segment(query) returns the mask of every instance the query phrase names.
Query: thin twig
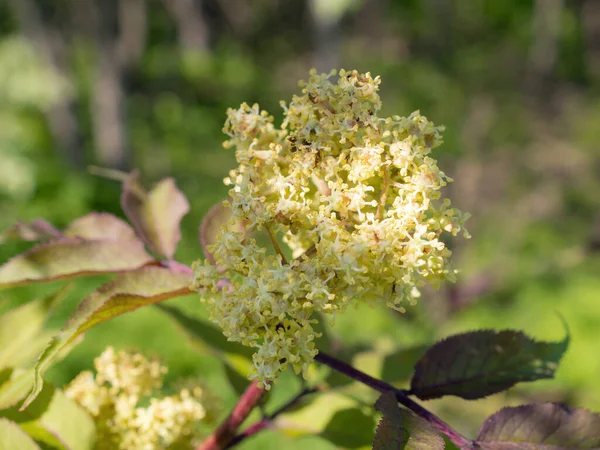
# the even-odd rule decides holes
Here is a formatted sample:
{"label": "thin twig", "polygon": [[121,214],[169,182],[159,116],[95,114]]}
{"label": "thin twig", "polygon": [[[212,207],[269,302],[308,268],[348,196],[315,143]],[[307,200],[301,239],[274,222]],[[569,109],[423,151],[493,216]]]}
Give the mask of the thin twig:
{"label": "thin twig", "polygon": [[456,445],[462,450],[472,450],[475,448],[473,442],[460,434],[449,425],[439,418],[408,397],[405,391],[396,388],[382,380],[374,378],[360,371],[348,364],[332,356],[320,351],[315,358],[315,360],[337,371],[382,393],[390,391],[394,392],[399,403],[406,407],[429,423]]}
{"label": "thin twig", "polygon": [[238,444],[242,441],[271,426],[275,418],[293,407],[304,397],[313,393],[318,392],[318,388],[306,388],[299,393],[275,411],[272,413],[266,416],[260,421],[252,425],[242,432],[233,438],[225,448],[230,448]]}
{"label": "thin twig", "polygon": [[276,237],[268,225],[265,225],[266,230],[272,242],[274,248],[278,255],[282,258],[282,262],[287,265],[288,263],[287,259],[286,258]]}
{"label": "thin twig", "polygon": [[377,220],[382,218],[385,211],[385,206],[387,199],[387,194],[389,187],[389,181],[388,168],[384,166],[383,171],[383,175],[382,188],[378,207],[376,216]]}

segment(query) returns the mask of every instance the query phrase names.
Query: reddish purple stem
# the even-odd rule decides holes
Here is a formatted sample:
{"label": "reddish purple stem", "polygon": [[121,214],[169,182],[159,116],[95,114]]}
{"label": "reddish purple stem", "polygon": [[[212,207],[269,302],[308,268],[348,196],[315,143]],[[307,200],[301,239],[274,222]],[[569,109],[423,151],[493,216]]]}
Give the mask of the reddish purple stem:
{"label": "reddish purple stem", "polygon": [[395,393],[398,402],[428,422],[453,443],[463,450],[471,450],[475,448],[473,442],[460,434],[449,425],[414,401],[402,390],[398,389],[383,381],[372,377],[358,370],[345,362],[323,352],[319,352],[315,358],[315,360],[341,373],[382,393],[390,391]]}

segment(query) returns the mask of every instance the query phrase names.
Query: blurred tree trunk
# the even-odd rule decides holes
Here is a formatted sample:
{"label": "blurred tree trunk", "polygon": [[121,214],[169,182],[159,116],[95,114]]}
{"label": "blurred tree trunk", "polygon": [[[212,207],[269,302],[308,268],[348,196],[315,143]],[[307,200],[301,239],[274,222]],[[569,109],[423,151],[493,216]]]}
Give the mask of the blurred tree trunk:
{"label": "blurred tree trunk", "polygon": [[330,0],[308,0],[308,10],[310,14],[310,19],[313,31],[313,66],[320,72],[328,72],[332,69],[338,67],[340,63],[341,43],[342,34],[340,24],[342,18],[346,11],[347,4],[351,2],[343,0],[336,1]]}
{"label": "blurred tree trunk", "polygon": [[135,65],[143,53],[145,47],[147,28],[146,0],[72,0],[74,9],[84,26],[96,52],[91,97],[92,110],[91,114],[97,160],[103,166],[125,170],[129,169],[131,164],[131,155],[127,130],[127,119],[126,108],[127,94],[125,84],[127,74]]}
{"label": "blurred tree trunk", "polygon": [[[67,40],[62,32],[46,18],[42,11],[41,5],[35,0],[9,0],[9,6],[12,10],[23,33],[33,44],[49,65],[63,78],[68,80],[72,79],[69,50]],[[64,159],[72,166],[78,169],[85,168],[85,159],[82,144],[82,139],[76,111],[76,100],[69,95],[61,99],[46,112],[46,118],[54,140]]]}
{"label": "blurred tree trunk", "polygon": [[600,2],[597,0],[581,0],[580,5],[580,13],[585,43],[586,51],[587,67],[590,75],[596,80],[600,80]]}
{"label": "blurred tree trunk", "polygon": [[564,0],[536,0],[534,6],[533,14],[532,31],[533,40],[530,48],[529,59],[529,73],[527,79],[529,90],[537,97],[541,99],[548,99],[552,97],[553,75],[556,63],[558,51],[558,41],[560,30],[561,20],[564,4]]}
{"label": "blurred tree trunk", "polygon": [[208,38],[208,27],[203,14],[201,0],[163,0],[164,4],[177,26],[180,45],[183,50],[207,51],[209,47]]}

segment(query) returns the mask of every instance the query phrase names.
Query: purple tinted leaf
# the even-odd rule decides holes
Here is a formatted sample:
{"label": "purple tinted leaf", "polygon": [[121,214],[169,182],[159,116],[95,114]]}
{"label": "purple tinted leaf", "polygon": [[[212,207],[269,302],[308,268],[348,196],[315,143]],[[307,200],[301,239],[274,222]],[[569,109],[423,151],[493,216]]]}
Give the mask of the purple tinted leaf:
{"label": "purple tinted leaf", "polygon": [[508,389],[518,382],[529,381],[553,377],[558,364],[568,345],[569,339],[568,334],[563,341],[555,343],[536,342],[519,331],[501,331],[486,330],[455,335],[440,341],[428,350],[415,366],[415,372],[411,382],[411,392],[422,400],[438,398],[448,394],[468,399],[478,399]]}
{"label": "purple tinted leaf", "polygon": [[383,414],[377,426],[372,446],[373,450],[401,450],[403,440],[402,431],[402,416],[400,408],[394,392],[390,391],[381,395],[375,404],[375,409]]}
{"label": "purple tinted leaf", "polygon": [[600,415],[593,413],[581,408],[574,409],[562,404],[550,403],[543,403],[505,408],[486,419],[478,435],[477,442],[481,449],[496,450],[529,449],[533,450],[584,449],[592,449],[600,447]]}
{"label": "purple tinted leaf", "polygon": [[9,241],[38,241],[58,238],[62,236],[62,233],[52,225],[43,219],[37,219],[29,223],[23,222],[18,222],[0,234],[0,244]]}
{"label": "purple tinted leaf", "polygon": [[76,237],[66,237],[37,245],[25,252],[14,257],[0,266],[0,289],[16,286],[64,278],[100,273],[112,273],[133,270],[154,261],[146,252],[142,243],[137,240],[87,240]]}
{"label": "purple tinted leaf", "polygon": [[110,240],[123,241],[138,240],[132,227],[123,220],[115,216],[108,213],[98,213],[94,212],[74,220],[64,231],[64,235],[71,237],[78,237],[87,240]]}
{"label": "purple tinted leaf", "polygon": [[406,434],[406,443],[402,450],[444,450],[445,446],[444,440],[433,427],[425,420],[417,416],[410,411],[402,408],[403,425],[403,429]]}
{"label": "purple tinted leaf", "polygon": [[213,264],[215,264],[214,257],[208,249],[209,246],[215,243],[218,231],[231,219],[231,209],[227,207],[221,202],[212,206],[203,218],[199,230],[199,238],[205,257]]}
{"label": "purple tinted leaf", "polygon": [[172,178],[163,179],[149,192],[145,191],[139,182],[138,172],[134,172],[124,181],[121,199],[122,208],[140,236],[151,250],[169,259],[173,258],[178,243],[181,237],[180,226],[181,219],[189,212],[189,204],[186,198],[176,185]]}

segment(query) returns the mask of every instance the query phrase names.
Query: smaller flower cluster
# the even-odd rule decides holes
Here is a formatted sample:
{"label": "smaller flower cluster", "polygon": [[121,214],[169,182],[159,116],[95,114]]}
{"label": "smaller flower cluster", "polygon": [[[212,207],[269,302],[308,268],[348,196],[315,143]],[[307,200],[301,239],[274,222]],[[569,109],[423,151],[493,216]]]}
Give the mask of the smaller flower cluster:
{"label": "smaller flower cluster", "polygon": [[[96,423],[97,441],[96,448],[100,450],[119,449],[160,450],[170,448],[192,448],[192,443],[198,436],[196,424],[207,417],[206,409],[200,401],[204,396],[201,388],[183,389],[177,394],[160,398],[156,395],[162,387],[163,379],[167,369],[157,361],[149,360],[139,353],[115,352],[110,346],[94,362],[96,375],[88,371],[80,373],[69,385],[65,391],[67,395],[88,411]],[[148,406],[143,407],[139,404],[148,398]]]}

